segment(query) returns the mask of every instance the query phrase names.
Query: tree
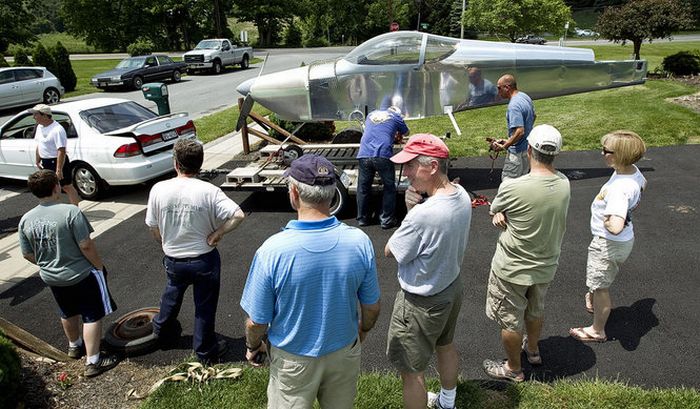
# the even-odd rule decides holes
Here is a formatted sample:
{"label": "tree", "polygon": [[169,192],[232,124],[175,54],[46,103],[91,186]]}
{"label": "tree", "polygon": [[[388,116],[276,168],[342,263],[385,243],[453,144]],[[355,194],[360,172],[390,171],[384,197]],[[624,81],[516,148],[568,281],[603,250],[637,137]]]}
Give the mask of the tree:
{"label": "tree", "polygon": [[640,59],[640,53],[641,45],[644,40],[653,41],[651,40],[670,37],[673,31],[692,27],[693,20],[690,7],[685,2],[677,0],[633,0],[622,6],[607,8],[599,18],[596,29],[602,37],[623,45],[630,40],[633,44],[635,59]]}
{"label": "tree", "polygon": [[465,25],[474,27],[478,30],[506,36],[513,43],[518,37],[531,33],[542,33],[547,32],[557,35],[563,34],[565,22],[572,20],[570,8],[561,0],[471,0],[465,13]]}
{"label": "tree", "polygon": [[57,42],[55,46],[50,49],[51,54],[55,63],[56,72],[52,71],[57,77],[67,92],[75,90],[77,83],[77,78],[70,62],[68,50],[63,46],[61,42]]}
{"label": "tree", "polygon": [[297,0],[234,0],[233,14],[241,21],[247,21],[255,23],[258,31],[258,46],[268,46],[277,44],[281,36],[283,28],[285,24],[291,24],[294,16],[299,14],[300,2]]}
{"label": "tree", "polygon": [[34,39],[34,37],[30,30],[30,23],[32,18],[24,6],[24,2],[16,0],[0,0],[0,53],[4,53],[8,48],[10,44],[17,44],[26,45]]}
{"label": "tree", "polygon": [[35,47],[32,55],[32,59],[35,66],[43,66],[51,72],[56,75],[56,67],[55,60],[45,47],[39,41]]}

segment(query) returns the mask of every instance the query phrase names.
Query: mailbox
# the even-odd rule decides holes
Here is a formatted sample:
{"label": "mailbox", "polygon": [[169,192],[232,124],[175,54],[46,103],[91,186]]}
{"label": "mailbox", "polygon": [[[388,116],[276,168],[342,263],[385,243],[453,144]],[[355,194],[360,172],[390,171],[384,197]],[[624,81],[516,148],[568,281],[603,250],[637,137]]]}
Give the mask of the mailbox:
{"label": "mailbox", "polygon": [[150,83],[142,85],[142,91],[145,99],[155,102],[158,108],[158,115],[166,115],[170,113],[168,89],[167,85],[162,83]]}

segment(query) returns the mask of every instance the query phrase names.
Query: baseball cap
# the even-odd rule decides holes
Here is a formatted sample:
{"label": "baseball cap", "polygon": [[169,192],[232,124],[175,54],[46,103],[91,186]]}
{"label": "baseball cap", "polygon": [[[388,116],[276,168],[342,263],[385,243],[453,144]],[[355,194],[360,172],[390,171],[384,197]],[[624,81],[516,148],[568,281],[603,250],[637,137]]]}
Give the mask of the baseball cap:
{"label": "baseball cap", "polygon": [[324,157],[316,154],[306,154],[292,161],[289,168],[286,169],[283,176],[292,178],[300,182],[310,185],[323,186],[332,185],[336,183],[335,168],[333,164]]}
{"label": "baseball cap", "polygon": [[44,115],[52,115],[51,107],[45,104],[37,104],[32,108],[27,111],[32,114],[36,113],[40,113]]}
{"label": "baseball cap", "polygon": [[557,155],[561,151],[562,143],[562,137],[559,131],[553,126],[546,124],[542,124],[533,128],[528,136],[528,142],[531,147],[541,153],[547,155]]}
{"label": "baseball cap", "polygon": [[405,163],[410,161],[420,155],[422,155],[439,158],[449,158],[449,149],[441,139],[431,134],[416,134],[411,137],[401,151],[391,157],[391,161],[395,163]]}

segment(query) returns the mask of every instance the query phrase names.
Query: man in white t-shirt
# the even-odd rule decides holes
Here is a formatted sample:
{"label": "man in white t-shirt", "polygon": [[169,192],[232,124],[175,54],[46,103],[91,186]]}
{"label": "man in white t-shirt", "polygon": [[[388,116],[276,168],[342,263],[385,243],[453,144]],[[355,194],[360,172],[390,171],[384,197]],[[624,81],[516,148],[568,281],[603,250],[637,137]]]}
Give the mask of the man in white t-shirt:
{"label": "man in white t-shirt", "polygon": [[227,349],[224,341],[217,342],[215,334],[215,321],[220,285],[221,260],[216,246],[224,235],[233,230],[241,223],[245,216],[240,207],[219,188],[196,177],[202,167],[204,151],[200,142],[193,140],[179,140],[174,147],[174,165],[178,177],[157,183],[150,192],[145,222],[149,227],[154,239],[160,243],[165,254],[163,263],[167,274],[167,283],[161,299],[159,314],[153,320],[154,332],[163,343],[178,335],[175,325],[185,291],[192,284],[195,309],[195,319],[193,335],[193,349],[201,362],[216,362]]}
{"label": "man in white t-shirt", "polygon": [[47,105],[43,104],[39,104],[28,110],[32,115],[37,124],[34,138],[37,144],[35,155],[36,159],[36,164],[39,169],[46,169],[54,171],[57,175],[62,189],[68,196],[71,204],[78,205],[80,199],[76,191],[72,185],[72,171],[69,159],[66,152],[67,140],[67,136],[64,128],[57,122],[53,120],[51,108]]}

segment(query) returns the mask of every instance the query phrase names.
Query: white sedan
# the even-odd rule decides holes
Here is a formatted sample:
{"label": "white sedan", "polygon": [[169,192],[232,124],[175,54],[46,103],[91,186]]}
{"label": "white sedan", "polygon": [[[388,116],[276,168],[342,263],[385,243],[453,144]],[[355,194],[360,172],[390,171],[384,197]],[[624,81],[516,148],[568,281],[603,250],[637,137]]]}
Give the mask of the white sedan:
{"label": "white sedan", "polygon": [[[175,141],[181,138],[196,138],[195,125],[185,112],[160,116],[135,102],[116,98],[97,98],[52,105],[53,118],[66,129],[68,138],[67,153],[72,165],[74,186],[83,198],[95,200],[111,185],[130,185],[140,183],[173,171],[172,150]],[[0,177],[24,180],[37,169],[35,162],[35,122],[29,111],[22,111],[0,127]]]}

